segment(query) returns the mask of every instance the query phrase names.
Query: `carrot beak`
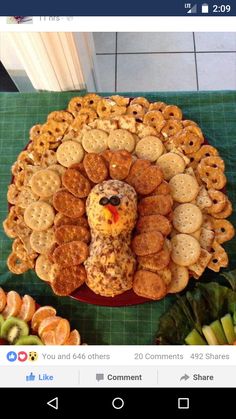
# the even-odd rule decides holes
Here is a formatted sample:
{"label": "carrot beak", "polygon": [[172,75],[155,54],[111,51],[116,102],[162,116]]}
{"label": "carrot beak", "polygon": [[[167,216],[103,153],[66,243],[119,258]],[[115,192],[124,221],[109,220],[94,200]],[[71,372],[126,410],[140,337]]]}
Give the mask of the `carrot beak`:
{"label": "carrot beak", "polygon": [[112,215],[113,221],[115,224],[119,219],[119,214],[116,207],[110,204],[106,205],[105,204],[105,208],[107,208]]}

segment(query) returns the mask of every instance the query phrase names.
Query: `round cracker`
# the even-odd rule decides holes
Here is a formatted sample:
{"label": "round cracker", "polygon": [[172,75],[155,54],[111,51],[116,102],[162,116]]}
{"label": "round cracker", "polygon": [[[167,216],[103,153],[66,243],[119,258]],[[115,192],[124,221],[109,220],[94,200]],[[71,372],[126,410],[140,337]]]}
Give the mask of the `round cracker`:
{"label": "round cracker", "polygon": [[166,285],[163,279],[158,274],[144,270],[140,270],[136,272],[134,276],[133,289],[136,294],[143,297],[155,300],[158,300],[162,298],[166,295]]}
{"label": "round cracker", "polygon": [[61,182],[59,174],[55,171],[54,170],[44,169],[46,170],[41,170],[34,173],[32,177],[30,182],[32,191],[37,195],[44,198],[45,197],[49,197],[53,195],[60,187],[61,186]]}
{"label": "round cracker", "polygon": [[57,155],[57,159],[60,164],[65,167],[69,167],[73,164],[78,163],[82,160],[84,155],[84,151],[80,143],[74,141],[68,140],[70,141],[63,142],[58,148],[56,153]]}
{"label": "round cracker", "polygon": [[172,260],[177,264],[181,266],[188,266],[194,264],[198,259],[200,255],[201,250],[199,242],[193,237],[189,235],[185,234],[178,234],[171,238],[171,241],[172,249],[171,256]]}
{"label": "round cracker", "polygon": [[164,179],[169,181],[171,178],[180,173],[183,173],[185,168],[185,163],[182,157],[178,154],[169,152],[159,157],[157,163],[163,171]]}
{"label": "round cracker", "polygon": [[55,241],[54,229],[52,228],[51,228],[44,231],[34,231],[31,233],[30,240],[30,244],[33,250],[40,254],[45,254],[48,252]]}
{"label": "round cracker", "polygon": [[188,285],[189,277],[189,273],[187,268],[183,266],[178,265],[173,262],[172,261],[169,265],[170,270],[172,275],[172,278],[167,290],[169,294],[170,293],[177,293],[181,291]]}
{"label": "round cracker", "polygon": [[169,184],[171,192],[171,194],[174,200],[180,203],[183,203],[190,202],[194,199],[195,199],[197,195],[199,190],[199,186],[195,178],[192,176],[188,174],[177,174],[170,180]]}
{"label": "round cracker", "polygon": [[55,264],[51,263],[47,256],[45,255],[40,255],[37,259],[36,261],[35,268],[36,273],[40,279],[44,280],[42,281],[53,282],[51,281],[55,278],[57,270],[57,266]]}
{"label": "round cracker", "polygon": [[86,152],[91,153],[100,153],[106,150],[107,148],[107,143],[108,135],[105,131],[98,129],[94,129],[90,130],[87,130],[84,134],[82,140],[82,145]]}
{"label": "round cracker", "polygon": [[137,156],[142,159],[146,159],[152,162],[156,161],[163,153],[164,151],[164,147],[161,140],[158,138],[154,136],[148,136],[143,138],[137,143],[135,151]]}
{"label": "round cracker", "polygon": [[50,227],[51,227],[54,221],[54,211],[53,207],[49,204],[43,201],[38,201],[34,203],[33,203],[27,207],[24,213],[24,220],[26,225],[33,230],[37,231],[41,231],[46,230]]}
{"label": "round cracker", "polygon": [[125,150],[129,152],[133,152],[135,145],[135,140],[133,136],[130,132],[123,129],[117,129],[112,131],[111,131],[108,138],[108,146],[110,150],[114,151],[121,150]]}
{"label": "round cracker", "polygon": [[173,213],[173,224],[176,230],[182,233],[187,233],[189,234],[197,231],[200,227],[202,223],[203,219],[202,213],[200,209],[195,205],[190,203],[184,203],[186,204],[181,204],[175,208],[174,212]]}

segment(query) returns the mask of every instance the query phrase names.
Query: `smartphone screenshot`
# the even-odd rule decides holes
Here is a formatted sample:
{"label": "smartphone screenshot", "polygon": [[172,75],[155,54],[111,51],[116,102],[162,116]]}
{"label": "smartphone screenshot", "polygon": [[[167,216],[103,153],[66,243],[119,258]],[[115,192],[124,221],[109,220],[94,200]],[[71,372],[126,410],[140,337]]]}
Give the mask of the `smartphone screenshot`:
{"label": "smartphone screenshot", "polygon": [[[15,400],[10,409],[15,414],[25,398],[24,417],[32,417],[31,404],[46,417],[67,417],[83,411],[106,417],[132,417],[136,414],[165,412],[180,417],[206,416],[235,409],[236,371],[236,191],[235,187],[236,171],[236,2],[224,2],[176,2],[154,5],[92,3],[76,6],[45,4],[35,5],[3,5],[0,18],[0,357],[0,387],[3,400]],[[21,13],[34,16],[8,16]]]}

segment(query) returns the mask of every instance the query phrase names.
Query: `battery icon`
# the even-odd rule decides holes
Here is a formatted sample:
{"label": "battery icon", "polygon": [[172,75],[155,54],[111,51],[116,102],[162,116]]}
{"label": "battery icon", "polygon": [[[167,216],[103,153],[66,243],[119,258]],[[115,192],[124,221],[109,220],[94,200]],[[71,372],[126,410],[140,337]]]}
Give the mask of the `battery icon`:
{"label": "battery icon", "polygon": [[203,3],[205,4],[202,4],[202,13],[209,13],[209,7],[207,3]]}

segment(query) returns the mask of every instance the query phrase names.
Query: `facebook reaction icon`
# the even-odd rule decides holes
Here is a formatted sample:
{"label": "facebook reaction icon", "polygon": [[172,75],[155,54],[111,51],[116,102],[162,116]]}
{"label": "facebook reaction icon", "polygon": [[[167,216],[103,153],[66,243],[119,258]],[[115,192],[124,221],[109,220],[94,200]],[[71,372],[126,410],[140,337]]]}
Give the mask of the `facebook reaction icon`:
{"label": "facebook reaction icon", "polygon": [[8,361],[11,362],[15,362],[17,358],[17,356],[16,352],[12,351],[8,352],[6,356]]}

